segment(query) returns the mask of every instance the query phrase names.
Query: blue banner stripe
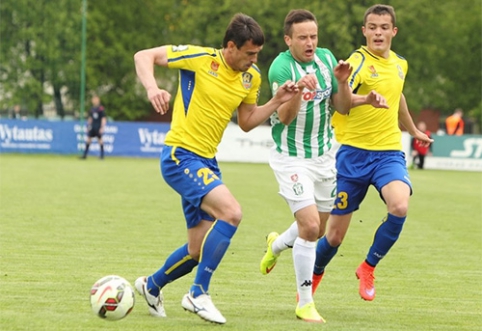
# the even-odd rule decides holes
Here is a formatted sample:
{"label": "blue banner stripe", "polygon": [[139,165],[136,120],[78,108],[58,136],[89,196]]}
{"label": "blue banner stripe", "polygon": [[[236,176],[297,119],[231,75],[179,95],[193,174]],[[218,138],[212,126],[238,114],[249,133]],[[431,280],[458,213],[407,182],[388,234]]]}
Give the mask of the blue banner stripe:
{"label": "blue banner stripe", "polygon": [[[85,147],[86,128],[77,121],[54,122],[38,120],[2,120],[0,122],[0,153],[40,153],[63,154],[79,154]],[[158,157],[164,145],[164,138],[170,127],[169,123],[118,122],[117,122],[108,122],[103,136],[105,156]],[[95,137],[89,149],[89,156],[95,156],[99,154],[99,146]]]}

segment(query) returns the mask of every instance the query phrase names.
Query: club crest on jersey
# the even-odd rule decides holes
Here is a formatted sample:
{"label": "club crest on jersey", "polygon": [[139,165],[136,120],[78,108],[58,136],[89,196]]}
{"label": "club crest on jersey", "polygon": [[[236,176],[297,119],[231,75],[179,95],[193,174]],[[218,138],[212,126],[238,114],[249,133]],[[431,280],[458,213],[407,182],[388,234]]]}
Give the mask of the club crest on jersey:
{"label": "club crest on jersey", "polygon": [[367,68],[370,70],[371,74],[371,78],[374,78],[378,77],[378,74],[374,66],[372,65],[371,65]]}
{"label": "club crest on jersey", "polygon": [[218,76],[217,70],[219,69],[219,63],[215,62],[217,61],[212,61],[210,66],[210,70],[208,70],[208,73],[213,76],[215,77],[219,77]]}
{"label": "club crest on jersey", "polygon": [[402,69],[400,65],[397,65],[398,72],[400,79],[404,80],[404,76],[405,77]]}
{"label": "club crest on jersey", "polygon": [[214,61],[212,61],[211,64],[211,70],[216,71],[217,71],[219,67],[219,63],[218,63]]}
{"label": "club crest on jersey", "polygon": [[242,82],[245,89],[247,89],[251,88],[252,84],[253,75],[252,74],[248,72],[244,72],[242,75]]}

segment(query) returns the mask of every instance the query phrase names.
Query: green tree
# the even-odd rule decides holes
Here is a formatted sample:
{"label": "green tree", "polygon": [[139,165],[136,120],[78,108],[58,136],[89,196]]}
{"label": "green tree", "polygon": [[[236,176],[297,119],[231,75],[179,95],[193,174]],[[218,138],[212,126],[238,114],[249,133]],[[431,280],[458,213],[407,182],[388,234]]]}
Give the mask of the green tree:
{"label": "green tree", "polygon": [[470,0],[463,1],[465,5],[461,6],[459,1],[442,1],[435,4],[429,0],[421,0],[417,2],[400,1],[400,8],[397,12],[399,23],[399,34],[394,41],[395,47],[400,47],[400,54],[407,58],[410,67],[405,92],[409,98],[409,102],[413,110],[419,110],[426,107],[438,109],[447,114],[452,112],[454,108],[459,107],[470,109],[480,103],[482,86],[481,75],[482,54],[481,19],[482,10],[480,1]]}
{"label": "green tree", "polygon": [[[295,0],[221,0],[138,0],[118,2],[113,0],[93,1],[88,2],[87,23],[86,99],[95,93],[100,95],[110,117],[119,120],[141,120],[153,112],[144,90],[137,81],[132,57],[137,50],[165,44],[193,44],[220,47],[228,21],[237,12],[243,12],[255,18],[263,28],[267,40],[257,62],[264,78],[259,102],[264,102],[271,96],[267,81],[267,71],[272,60],[286,48],[283,37],[283,19],[291,8],[306,8],[316,14],[319,25],[319,46],[329,48],[338,59],[346,59],[351,52],[366,43],[361,31],[364,11],[379,0],[327,0],[321,1]],[[482,81],[482,3],[478,0],[464,0],[462,6],[459,0],[447,0],[436,2],[429,0],[387,0],[383,2],[395,6],[399,33],[393,41],[393,50],[408,60],[409,68],[405,90],[410,109],[415,112],[428,107],[438,109],[447,114],[458,106],[480,120]],[[30,110],[39,117],[47,105],[53,104],[59,116],[79,111],[81,28],[81,1],[61,0],[3,0],[0,4],[0,34],[2,43],[0,49],[0,108],[7,108],[19,102]],[[156,68],[159,85],[174,94],[176,90],[177,72]]]}
{"label": "green tree", "polygon": [[165,22],[165,13],[172,12],[172,5],[167,2],[150,0],[119,2],[107,1],[89,2],[87,18],[87,49],[86,70],[87,94],[96,94],[100,95],[107,110],[107,115],[118,120],[133,120],[145,117],[151,112],[151,108],[146,99],[145,92],[136,85],[136,77],[133,59],[135,52],[143,48],[154,47],[164,42],[169,32],[169,27]]}
{"label": "green tree", "polygon": [[0,52],[2,59],[0,66],[1,73],[0,79],[5,97],[0,102],[3,109],[17,103],[19,103],[31,110],[36,118],[43,114],[44,104],[51,101],[50,96],[54,98],[57,111],[63,117],[64,111],[62,98],[64,91],[77,82],[78,68],[74,58],[76,46],[73,30],[79,17],[77,8],[69,0],[61,0],[54,2],[43,0],[34,1],[30,0],[4,0],[0,8],[0,32],[2,36],[2,45]]}

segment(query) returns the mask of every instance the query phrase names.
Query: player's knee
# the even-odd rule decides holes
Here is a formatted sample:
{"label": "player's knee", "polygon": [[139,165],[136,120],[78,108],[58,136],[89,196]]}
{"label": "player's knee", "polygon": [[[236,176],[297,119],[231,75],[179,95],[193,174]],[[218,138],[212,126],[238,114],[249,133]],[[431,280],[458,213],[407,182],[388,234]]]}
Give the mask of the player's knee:
{"label": "player's knee", "polygon": [[240,224],[242,217],[242,212],[240,207],[239,209],[238,209],[231,211],[231,212],[225,221],[229,223],[234,226],[238,226]]}
{"label": "player's knee", "polygon": [[341,245],[343,241],[345,234],[345,232],[339,231],[335,229],[331,229],[326,235],[326,238],[330,246],[335,247],[337,247]]}
{"label": "player's knee", "polygon": [[400,201],[390,205],[388,209],[388,212],[393,215],[399,217],[403,217],[407,215],[408,209],[408,202]]}
{"label": "player's knee", "polygon": [[242,211],[240,205],[236,203],[228,206],[223,209],[218,217],[215,218],[220,219],[232,225],[237,227],[240,223],[243,215],[242,216]]}
{"label": "player's knee", "polygon": [[302,222],[298,222],[299,236],[303,239],[310,241],[315,241],[318,239],[320,231],[320,226],[317,220],[314,219],[313,221],[309,221],[301,223]]}

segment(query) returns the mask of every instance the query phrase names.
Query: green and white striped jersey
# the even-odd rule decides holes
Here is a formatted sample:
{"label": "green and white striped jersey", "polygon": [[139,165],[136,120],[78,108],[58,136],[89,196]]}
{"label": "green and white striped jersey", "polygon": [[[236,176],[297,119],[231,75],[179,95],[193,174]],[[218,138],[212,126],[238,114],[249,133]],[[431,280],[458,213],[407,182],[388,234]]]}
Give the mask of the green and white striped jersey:
{"label": "green and white striped jersey", "polygon": [[273,96],[282,84],[288,80],[296,82],[306,75],[312,73],[316,74],[318,81],[317,89],[313,91],[305,89],[302,93],[302,101],[300,110],[296,118],[287,126],[280,122],[276,111],[271,117],[272,135],[278,152],[288,156],[303,158],[315,158],[322,155],[332,147],[333,139],[333,132],[331,126],[330,99],[333,94],[338,92],[338,85],[333,73],[333,69],[337,62],[331,51],[324,48],[316,48],[314,61],[307,63],[301,63],[296,61],[288,50],[279,54],[270,66],[268,78]]}

